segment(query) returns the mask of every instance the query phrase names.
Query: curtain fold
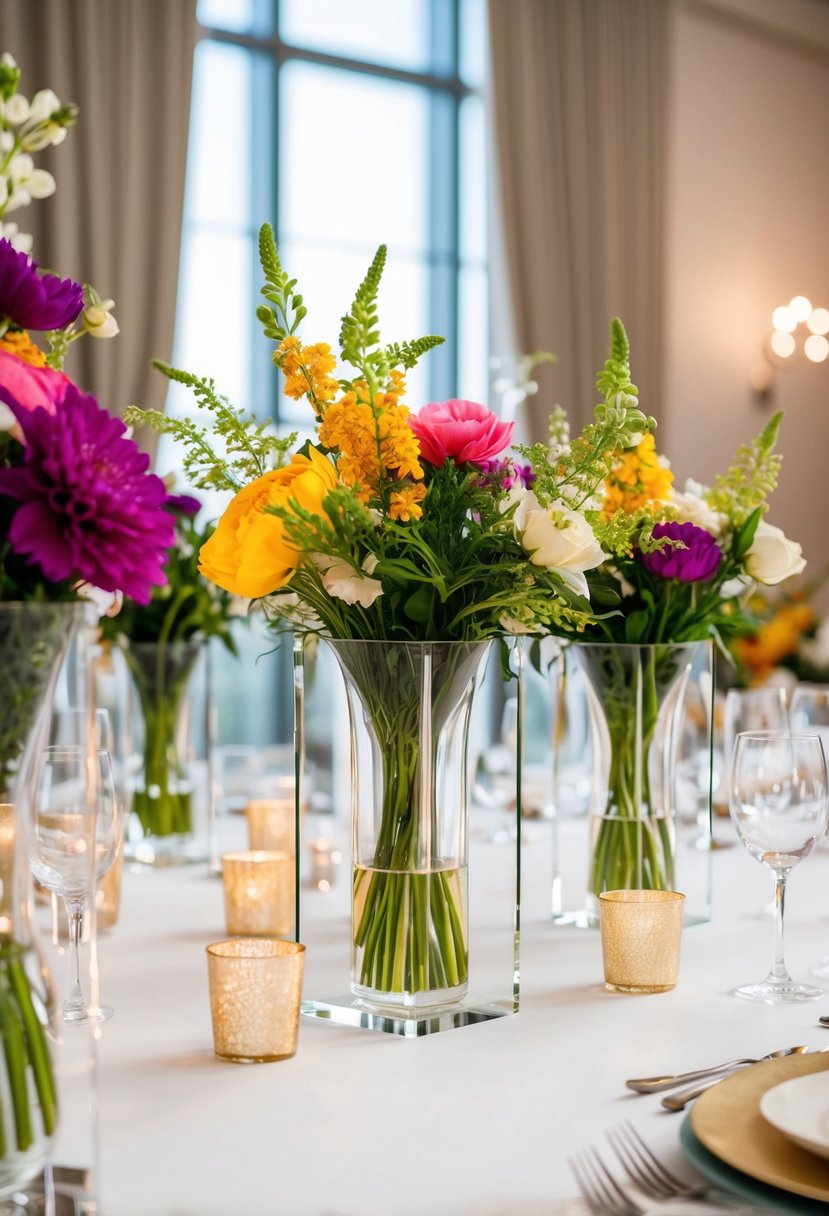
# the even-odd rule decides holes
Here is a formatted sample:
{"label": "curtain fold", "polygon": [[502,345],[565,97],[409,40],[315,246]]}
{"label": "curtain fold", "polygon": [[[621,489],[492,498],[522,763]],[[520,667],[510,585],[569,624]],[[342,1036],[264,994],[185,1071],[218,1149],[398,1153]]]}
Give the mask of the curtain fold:
{"label": "curtain fold", "polygon": [[103,297],[112,297],[121,333],[113,340],[82,339],[71,348],[65,370],[114,414],[120,415],[129,403],[162,410],[168,382],[150,366],[152,357],[171,358],[177,286],[193,58],[197,29],[194,0],[3,0],[0,16],[0,50],[9,50],[22,70],[21,89],[30,99],[37,90],[51,87],[63,102],[75,102],[80,117],[63,144],[38,154],[35,162],[55,174],[57,193],[8,217],[34,236],[33,255],[42,266],[93,285]]}
{"label": "curtain fold", "polygon": [[537,369],[541,392],[528,402],[527,428],[535,440],[546,438],[546,418],[555,402],[565,407],[575,430],[592,417],[595,375],[606,356],[611,316],[622,317],[633,347],[632,369],[646,413],[657,410],[662,386],[663,340],[663,255],[669,41],[672,0],[489,0],[492,83],[491,102],[496,144],[496,163],[517,348],[522,354],[545,348],[558,354],[556,366]]}

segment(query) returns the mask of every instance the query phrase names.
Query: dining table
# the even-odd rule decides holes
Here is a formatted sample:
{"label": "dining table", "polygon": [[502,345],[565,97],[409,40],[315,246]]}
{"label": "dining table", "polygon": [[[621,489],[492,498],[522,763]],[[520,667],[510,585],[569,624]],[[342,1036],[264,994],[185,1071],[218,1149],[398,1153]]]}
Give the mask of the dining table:
{"label": "dining table", "polygon": [[[560,1216],[586,1213],[567,1159],[591,1145],[607,1145],[604,1132],[628,1120],[662,1159],[690,1179],[697,1177],[679,1147],[684,1114],[665,1112],[657,1095],[638,1095],[625,1088],[627,1078],[685,1071],[794,1045],[829,1047],[829,1033],[818,1022],[829,1000],[774,1006],[732,996],[736,985],[765,976],[771,959],[771,873],[746,854],[727,819],[715,824],[712,919],[683,930],[679,982],[672,991],[648,995],[611,992],[604,988],[599,931],[553,924],[550,912],[552,863],[550,823],[526,822],[521,843],[520,1005],[518,1013],[412,1039],[301,1017],[296,1056],[278,1062],[242,1065],[219,1060],[213,1055],[205,946],[225,936],[222,883],[203,865],[154,870],[125,867],[119,922],[98,941],[101,997],[116,1010],[112,1020],[93,1031],[88,1108],[63,1108],[64,1128],[55,1148],[56,1160],[79,1165],[76,1153],[94,1152],[98,1211],[105,1216]],[[819,848],[792,871],[786,916],[786,956],[792,975],[803,978],[829,949],[829,851]],[[319,926],[340,926],[347,941],[350,881],[347,856],[329,891],[302,886],[302,922],[310,940]],[[577,816],[558,824],[563,865],[586,868],[587,820]],[[477,830],[472,819],[470,865],[485,868],[500,850],[515,850],[510,834]],[[224,841],[239,846],[241,817],[227,816],[221,827]],[[80,1127],[91,1118],[93,1150],[72,1147]],[[308,818],[308,835],[331,834],[332,824]]]}

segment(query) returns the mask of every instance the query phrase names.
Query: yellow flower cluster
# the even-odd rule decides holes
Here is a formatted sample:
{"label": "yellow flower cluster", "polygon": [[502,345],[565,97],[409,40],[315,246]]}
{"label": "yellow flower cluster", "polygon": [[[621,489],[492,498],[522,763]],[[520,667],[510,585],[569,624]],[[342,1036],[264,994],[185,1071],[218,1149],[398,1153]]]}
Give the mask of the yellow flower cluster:
{"label": "yellow flower cluster", "polygon": [[[337,468],[342,481],[353,488],[362,502],[367,502],[388,476],[399,481],[408,478],[419,480],[425,475],[419,462],[420,450],[418,441],[408,424],[409,409],[397,399],[404,386],[401,374],[393,372],[391,381],[394,392],[376,392],[373,403],[369,400],[369,386],[363,381],[356,381],[352,390],[326,408],[319,432],[320,442],[338,453]],[[391,504],[396,512],[392,518],[419,519],[423,511],[419,505],[426,488],[408,486],[394,492]]]}
{"label": "yellow flower cluster", "polygon": [[31,340],[25,330],[19,331],[7,331],[0,340],[0,348],[15,356],[23,362],[35,367],[46,367],[46,356]]}
{"label": "yellow flower cluster", "polygon": [[422,516],[422,507],[420,506],[426,494],[426,486],[421,482],[406,484],[400,490],[391,492],[389,514],[392,519],[409,522]]}
{"label": "yellow flower cluster", "polygon": [[737,657],[752,674],[752,683],[759,684],[788,656],[797,653],[802,636],[817,623],[815,613],[809,604],[801,602],[783,605],[772,619],[762,624],[754,635],[736,639],[732,644]]}
{"label": "yellow flower cluster", "polygon": [[324,406],[334,398],[339,389],[338,381],[330,374],[335,370],[336,361],[328,343],[319,343],[304,347],[298,338],[288,335],[273,354],[273,361],[282,370],[285,377],[284,393],[297,401],[306,395],[313,405],[317,414],[321,414]]}
{"label": "yellow flower cluster", "polygon": [[605,483],[603,513],[606,518],[611,518],[619,508],[630,514],[654,502],[660,502],[668,499],[673,483],[673,473],[660,462],[652,433],[646,433],[636,448],[621,453]]}

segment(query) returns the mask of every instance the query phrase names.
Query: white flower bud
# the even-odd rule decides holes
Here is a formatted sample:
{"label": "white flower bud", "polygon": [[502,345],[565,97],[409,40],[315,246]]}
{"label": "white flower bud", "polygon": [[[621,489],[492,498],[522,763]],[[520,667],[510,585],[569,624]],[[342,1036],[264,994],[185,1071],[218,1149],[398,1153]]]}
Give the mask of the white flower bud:
{"label": "white flower bud", "polygon": [[56,189],[56,183],[52,174],[45,170],[41,169],[35,169],[27,180],[27,187],[33,199],[43,199],[52,195]]}
{"label": "white flower bud", "polygon": [[83,311],[83,318],[87,331],[92,337],[101,338],[110,338],[116,336],[120,331],[116,319],[108,312],[99,306],[93,306]]}
{"label": "white flower bud", "polygon": [[34,124],[46,123],[55,112],[61,108],[60,100],[51,89],[45,89],[37,92],[32,100],[30,110],[30,121]]}
{"label": "white flower bud", "polygon": [[6,206],[6,213],[11,212],[23,206],[27,206],[31,201],[31,196],[28,190],[24,189],[16,189],[9,199]]}
{"label": "white flower bud", "polygon": [[31,253],[33,241],[31,234],[19,232],[17,225],[13,223],[7,224],[0,223],[0,238],[4,238],[9,241],[17,251],[27,254]]}
{"label": "white flower bud", "polygon": [[34,163],[32,157],[24,153],[20,153],[12,161],[9,167],[9,174],[11,181],[15,184],[24,184],[34,171]]}
{"label": "white flower bud", "polygon": [[26,122],[30,116],[30,108],[29,103],[25,96],[19,94],[15,94],[6,102],[5,111],[5,116],[8,123],[12,126],[19,126]]}
{"label": "white flower bud", "polygon": [[11,54],[7,51],[0,54],[0,65],[14,70],[17,66],[16,62]]}
{"label": "white flower bud", "polygon": [[4,154],[8,153],[14,145],[14,137],[12,133],[8,131],[2,131],[0,134],[0,151]]}

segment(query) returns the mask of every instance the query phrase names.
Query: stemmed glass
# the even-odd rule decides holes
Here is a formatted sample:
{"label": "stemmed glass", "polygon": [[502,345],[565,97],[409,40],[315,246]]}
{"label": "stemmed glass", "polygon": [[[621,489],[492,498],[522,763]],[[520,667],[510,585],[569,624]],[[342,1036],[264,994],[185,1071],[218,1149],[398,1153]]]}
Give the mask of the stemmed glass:
{"label": "stemmed glass", "polygon": [[766,731],[788,731],[791,727],[788,693],[783,687],[766,687],[745,689],[731,689],[726,693],[723,724],[723,753],[726,763],[733,757],[735,740],[739,733]]}
{"label": "stemmed glass", "polygon": [[735,995],[771,1003],[785,1003],[817,999],[825,995],[822,988],[794,982],[786,969],[783,948],[784,905],[786,882],[791,868],[810,854],[826,828],[829,805],[826,762],[821,741],[817,735],[769,731],[737,734],[730,778],[730,813],[741,841],[752,857],[772,869],[775,881],[775,906],[772,968],[763,982],[737,987]]}
{"label": "stemmed glass", "polygon": [[85,1024],[107,1020],[114,1012],[107,1006],[89,1007],[83,994],[80,975],[80,952],[84,919],[97,881],[111,865],[117,849],[119,829],[116,798],[109,754],[100,750],[91,758],[85,747],[59,744],[45,748],[39,757],[29,809],[27,843],[32,870],[40,885],[62,897],[68,917],[72,973],[69,992],[63,1005],[62,1014],[64,1023]]}

